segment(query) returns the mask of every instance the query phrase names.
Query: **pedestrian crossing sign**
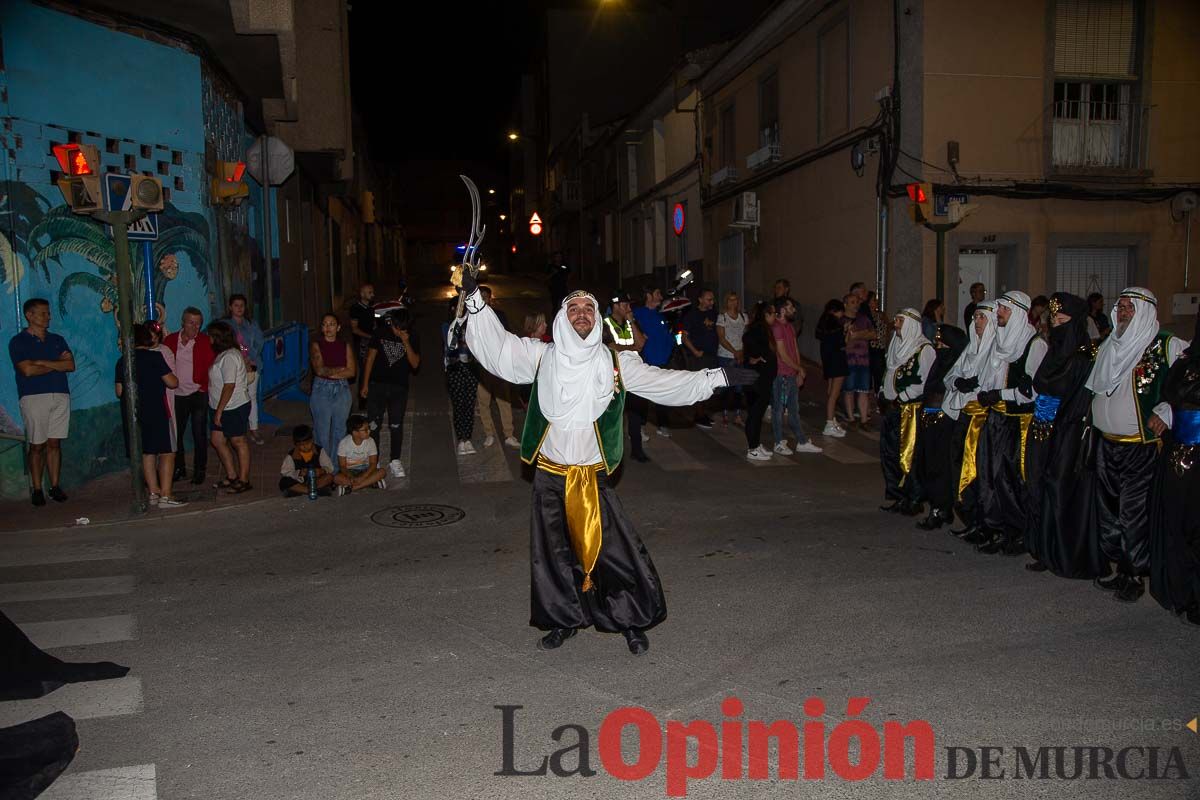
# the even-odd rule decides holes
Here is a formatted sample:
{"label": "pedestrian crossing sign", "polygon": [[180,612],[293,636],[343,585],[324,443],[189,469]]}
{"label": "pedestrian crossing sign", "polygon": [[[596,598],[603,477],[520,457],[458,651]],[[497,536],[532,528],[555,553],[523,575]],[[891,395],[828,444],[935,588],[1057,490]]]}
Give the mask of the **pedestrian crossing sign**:
{"label": "pedestrian crossing sign", "polygon": [[[103,176],[103,187],[102,196],[105,211],[127,211],[132,209],[131,181],[128,175],[117,173],[108,173]],[[151,241],[159,239],[159,215],[155,212],[151,212],[142,218],[133,222],[128,226],[127,233],[129,241]],[[112,238],[112,226],[106,225],[106,233]]]}

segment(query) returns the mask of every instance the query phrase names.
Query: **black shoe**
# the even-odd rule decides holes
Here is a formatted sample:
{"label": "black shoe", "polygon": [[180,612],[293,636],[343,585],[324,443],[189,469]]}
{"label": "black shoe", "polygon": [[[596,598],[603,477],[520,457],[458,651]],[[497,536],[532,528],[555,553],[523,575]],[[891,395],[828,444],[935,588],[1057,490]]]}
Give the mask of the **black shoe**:
{"label": "black shoe", "polygon": [[1145,590],[1144,584],[1142,578],[1129,577],[1122,588],[1118,590],[1115,596],[1118,601],[1129,603],[1134,603],[1138,601],[1143,594]]}
{"label": "black shoe", "polygon": [[1048,566],[1039,560],[1035,559],[1035,560],[1024,565],[1025,569],[1032,572],[1043,572],[1048,570]]}
{"label": "black shoe", "polygon": [[919,515],[924,511],[924,507],[922,503],[910,501],[904,501],[900,506],[899,513],[905,516],[914,517]]}
{"label": "black shoe", "polygon": [[633,655],[638,656],[647,652],[650,646],[648,638],[644,631],[637,629],[628,629],[623,632],[630,651]]}
{"label": "black shoe", "polygon": [[977,526],[969,524],[964,524],[964,527],[958,530],[952,529],[948,532],[952,535],[959,538],[964,538],[975,533],[979,530]]}
{"label": "black shoe", "polygon": [[31,489],[31,501],[34,506],[46,506],[46,500],[45,495],[42,489]]}
{"label": "black shoe", "polygon": [[179,467],[174,470],[173,477],[173,482],[177,482],[181,481],[186,478],[186,469],[182,467]]}
{"label": "black shoe", "polygon": [[903,502],[897,500],[888,505],[883,505],[879,506],[879,510],[889,513],[901,513]]}
{"label": "black shoe", "polygon": [[199,485],[203,484],[206,480],[205,474],[202,470],[198,472],[194,471],[190,482],[194,485]]}
{"label": "black shoe", "polygon": [[632,452],[631,457],[636,461],[643,463],[648,463],[650,460],[648,456],[643,452]]}
{"label": "black shoe", "polygon": [[64,493],[60,487],[56,485],[51,487],[48,492],[49,497],[59,503],[65,502],[68,500],[68,496]]}
{"label": "black shoe", "polygon": [[987,530],[981,527],[975,527],[961,537],[962,541],[971,545],[979,546],[989,542],[991,537]]}
{"label": "black shoe", "polygon": [[1093,582],[1097,588],[1107,591],[1118,591],[1123,588],[1128,578],[1122,572],[1118,572],[1111,577],[1104,579],[1096,578]]}
{"label": "black shoe", "polygon": [[982,554],[992,555],[1001,552],[1005,546],[1005,540],[1002,534],[996,533],[992,533],[989,538],[982,543],[976,546],[976,550]]}
{"label": "black shoe", "polygon": [[1027,553],[1023,537],[1021,536],[1016,536],[1005,541],[1002,551],[1002,554],[1010,557],[1023,555]]}
{"label": "black shoe", "polygon": [[571,628],[566,629],[558,628],[550,630],[547,634],[540,639],[536,647],[540,650],[551,650],[556,649],[562,645],[566,640],[572,637],[577,633],[577,629]]}
{"label": "black shoe", "polygon": [[933,508],[925,518],[915,525],[920,529],[930,531],[935,530],[952,521],[952,517],[949,513]]}
{"label": "black shoe", "polygon": [[700,428],[704,430],[713,430],[713,424],[710,418],[706,417],[695,420],[695,425]]}

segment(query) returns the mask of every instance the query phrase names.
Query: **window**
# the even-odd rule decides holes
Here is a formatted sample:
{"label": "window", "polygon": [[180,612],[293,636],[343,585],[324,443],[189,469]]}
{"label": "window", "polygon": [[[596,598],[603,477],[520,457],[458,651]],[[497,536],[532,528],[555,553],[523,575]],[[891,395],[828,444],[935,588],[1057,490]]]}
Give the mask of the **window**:
{"label": "window", "polygon": [[1133,0],[1057,0],[1055,11],[1055,34],[1054,67],[1056,75],[1089,78],[1099,77],[1123,80],[1136,80],[1136,45],[1137,17]]}
{"label": "window", "polygon": [[731,104],[721,110],[720,115],[719,129],[720,163],[722,167],[733,167],[736,163],[735,134],[735,106]]}
{"label": "window", "polygon": [[1057,271],[1056,278],[1056,291],[1069,292],[1085,299],[1091,292],[1100,292],[1109,306],[1116,302],[1116,298],[1127,284],[1130,248],[1075,248],[1059,247],[1056,256]]}
{"label": "window", "polygon": [[849,129],[849,91],[850,87],[849,64],[849,24],[844,16],[825,27],[818,37],[819,81],[818,136],[823,141]]}
{"label": "window", "polygon": [[773,72],[759,83],[759,147],[779,144],[779,85],[777,72]]}

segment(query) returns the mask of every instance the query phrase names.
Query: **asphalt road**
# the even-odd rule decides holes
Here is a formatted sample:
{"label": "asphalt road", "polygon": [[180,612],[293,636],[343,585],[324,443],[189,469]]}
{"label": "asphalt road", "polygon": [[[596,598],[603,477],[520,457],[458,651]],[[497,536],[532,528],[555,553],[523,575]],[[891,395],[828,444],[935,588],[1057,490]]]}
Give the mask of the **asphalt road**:
{"label": "asphalt road", "polygon": [[[77,716],[82,748],[69,772],[45,797],[136,800],[163,798],[328,800],[339,798],[664,797],[679,786],[681,757],[701,766],[717,755],[710,747],[672,747],[683,735],[667,721],[705,720],[747,731],[752,720],[824,724],[825,730],[801,741],[826,742],[831,758],[823,779],[708,778],[687,782],[688,797],[1200,798],[1200,737],[1183,726],[1200,712],[1200,630],[1179,623],[1147,598],[1125,606],[1089,585],[1026,572],[1018,559],[981,556],[943,532],[923,532],[876,510],[881,483],[870,437],[855,433],[832,452],[756,468],[738,454],[740,431],[681,429],[647,444],[652,464],[628,464],[617,488],[665,580],[670,612],[642,659],[630,656],[621,637],[586,631],[552,654],[535,650],[537,632],[528,627],[528,482],[514,453],[491,448],[474,458],[456,457],[435,352],[417,382],[410,410],[409,478],[388,489],[315,502],[274,500],[157,522],[0,536],[0,607],[61,659],[118,661],[133,667],[128,679],[64,688],[35,703],[0,704],[3,725],[59,707]],[[864,780],[846,780],[832,766],[871,758],[871,744],[844,757],[846,732],[925,720],[935,740],[933,780],[916,780],[911,743],[902,780],[886,780],[882,764]],[[1125,748],[1128,774],[1146,768],[1153,747],[1161,780],[1057,778],[1051,749],[1048,779],[1015,778],[1018,750],[1079,746]],[[614,750],[601,744],[605,716],[627,705],[646,709],[655,719],[645,742],[663,741],[661,761],[643,780],[618,781]],[[512,768],[528,772],[582,735],[572,724],[586,730],[589,777],[505,776],[504,715],[496,706],[513,706]],[[392,528],[395,507],[437,503],[465,511],[462,520],[437,527]],[[993,747],[994,778],[947,779],[948,749]],[[870,724],[837,733],[853,697],[871,698],[856,717]],[[627,728],[623,760],[638,763],[637,737]],[[578,747],[555,762],[567,772],[579,768]],[[720,703],[738,697],[744,712],[727,718]],[[825,712],[806,713],[809,698],[822,698]],[[421,510],[402,518],[433,522]]]}

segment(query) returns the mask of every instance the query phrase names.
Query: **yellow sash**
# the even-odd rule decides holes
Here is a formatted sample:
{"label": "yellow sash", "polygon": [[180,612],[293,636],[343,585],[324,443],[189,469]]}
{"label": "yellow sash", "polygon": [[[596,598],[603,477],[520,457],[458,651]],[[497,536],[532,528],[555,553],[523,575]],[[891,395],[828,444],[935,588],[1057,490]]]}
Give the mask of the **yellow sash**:
{"label": "yellow sash", "polygon": [[584,578],[581,590],[587,592],[594,588],[591,576],[600,552],[602,537],[601,514],[597,478],[597,473],[604,468],[603,463],[583,466],[558,464],[538,455],[537,467],[547,473],[565,478],[564,503],[567,522],[572,547],[584,572]]}
{"label": "yellow sash", "polygon": [[900,417],[900,463],[902,474],[900,485],[903,486],[911,470],[914,459],[918,428],[918,421],[922,406],[920,401],[901,404]]}
{"label": "yellow sash", "polygon": [[970,418],[965,440],[957,496],[960,501],[963,492],[977,476],[976,457],[979,438],[987,417],[987,409],[980,405],[976,400],[972,400],[962,409]]}
{"label": "yellow sash", "polygon": [[1020,473],[1023,481],[1027,480],[1026,473],[1026,456],[1028,435],[1031,427],[1033,417],[1032,413],[1022,413],[1012,414],[1008,413],[1005,401],[999,401],[992,408],[999,413],[1019,418],[1020,424],[1020,445],[1019,449],[1020,459]]}

